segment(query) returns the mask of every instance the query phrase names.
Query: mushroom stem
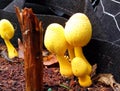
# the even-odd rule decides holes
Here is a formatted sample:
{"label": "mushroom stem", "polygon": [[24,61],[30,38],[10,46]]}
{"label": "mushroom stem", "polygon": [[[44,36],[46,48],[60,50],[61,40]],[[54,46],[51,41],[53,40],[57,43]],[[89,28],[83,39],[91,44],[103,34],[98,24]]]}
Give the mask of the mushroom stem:
{"label": "mushroom stem", "polygon": [[70,62],[75,56],[74,51],[74,48],[69,45],[68,48],[68,53],[70,58]]}
{"label": "mushroom stem", "polygon": [[81,57],[79,58],[85,59],[83,60],[87,63],[88,67],[88,74],[90,75],[92,71],[92,67],[85,57],[83,53],[82,47],[74,47],[74,52],[76,57]]}
{"label": "mushroom stem", "polygon": [[78,57],[77,57],[73,58],[73,60],[71,62],[73,74],[78,77],[79,83],[82,87],[86,87],[91,85],[92,83],[90,76],[88,73],[88,64],[83,60],[85,59]]}
{"label": "mushroom stem", "polygon": [[73,74],[70,62],[63,56],[65,55],[56,55],[57,58],[59,63],[60,69],[61,76],[62,75],[66,77],[70,77],[74,75]]}
{"label": "mushroom stem", "polygon": [[5,39],[4,40],[8,50],[8,54],[9,58],[13,58],[18,56],[18,54],[16,50],[10,42],[9,40]]}
{"label": "mushroom stem", "polygon": [[86,76],[78,77],[78,81],[81,86],[84,87],[89,87],[92,83],[91,77],[88,75],[84,75]]}
{"label": "mushroom stem", "polygon": [[84,61],[85,60],[79,57],[76,57],[72,59],[74,60],[71,61],[72,70],[74,75],[78,77],[80,76],[84,76],[89,73],[87,72],[88,70],[88,66],[86,62]]}

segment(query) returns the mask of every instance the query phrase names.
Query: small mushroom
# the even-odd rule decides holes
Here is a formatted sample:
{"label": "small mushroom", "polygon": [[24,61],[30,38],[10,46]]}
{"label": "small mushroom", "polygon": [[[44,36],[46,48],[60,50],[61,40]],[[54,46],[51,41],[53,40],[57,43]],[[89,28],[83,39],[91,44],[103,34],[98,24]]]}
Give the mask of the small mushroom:
{"label": "small mushroom", "polygon": [[73,59],[71,62],[73,74],[78,77],[78,81],[81,86],[83,87],[87,87],[91,85],[92,83],[92,81],[89,75],[88,74],[88,66],[86,62],[84,61],[85,60],[79,57],[76,57],[74,58]]}
{"label": "small mushroom", "polygon": [[89,87],[92,83],[91,77],[89,75],[85,75],[85,76],[78,77],[78,81],[80,85],[80,86],[85,87]]}
{"label": "small mushroom", "polygon": [[72,46],[74,46],[74,52],[76,57],[81,57],[79,58],[85,59],[83,60],[87,63],[88,67],[88,75],[90,75],[92,71],[92,67],[85,57],[83,53],[82,48],[83,46],[87,45],[91,38],[92,34],[92,27],[90,22],[88,18],[85,14],[81,13],[75,13],[77,14],[73,14],[67,22],[65,26],[65,37],[68,43]]}
{"label": "small mushroom", "polygon": [[50,52],[55,53],[59,63],[60,68],[60,72],[63,76],[67,77],[71,77],[73,75],[71,67],[71,63],[64,57],[64,55],[68,46],[68,42],[67,44],[64,34],[64,30],[63,26],[57,23],[53,23],[49,25],[46,30],[44,38],[44,42],[45,46]]}
{"label": "small mushroom", "polygon": [[10,23],[11,22],[6,19],[2,19],[1,21],[0,19],[0,33],[1,39],[2,37],[7,47],[8,53],[9,58],[13,58],[18,56],[18,54],[16,50],[12,44],[11,45],[10,40],[14,35],[14,31],[15,33],[13,25]]}
{"label": "small mushroom", "polygon": [[86,62],[84,61],[85,60],[79,57],[76,57],[74,58],[73,59],[71,62],[73,74],[78,77],[83,76],[85,76],[87,74],[88,66]]}

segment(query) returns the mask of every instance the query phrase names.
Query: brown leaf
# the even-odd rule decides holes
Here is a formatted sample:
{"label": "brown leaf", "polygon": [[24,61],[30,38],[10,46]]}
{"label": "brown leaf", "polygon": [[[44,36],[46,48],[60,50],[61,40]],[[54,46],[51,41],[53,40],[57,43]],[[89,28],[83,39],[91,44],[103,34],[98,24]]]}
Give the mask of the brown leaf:
{"label": "brown leaf", "polygon": [[47,56],[43,57],[43,64],[46,65],[51,65],[58,62],[55,55],[54,54],[50,54]]}
{"label": "brown leaf", "polygon": [[113,91],[111,88],[107,87],[98,87],[94,88],[88,88],[88,91]]}
{"label": "brown leaf", "polygon": [[92,71],[91,76],[92,78],[95,74],[96,75],[97,64],[95,64],[92,66]]}
{"label": "brown leaf", "polygon": [[98,75],[99,79],[97,80],[107,85],[110,85],[113,89],[115,91],[120,91],[120,84],[116,82],[113,75],[111,74],[102,74]]}
{"label": "brown leaf", "polygon": [[10,59],[8,56],[7,51],[4,50],[0,52],[0,55],[5,59],[10,62],[13,62],[13,59]]}
{"label": "brown leaf", "polygon": [[23,44],[19,38],[18,39],[18,57],[24,59],[24,48]]}

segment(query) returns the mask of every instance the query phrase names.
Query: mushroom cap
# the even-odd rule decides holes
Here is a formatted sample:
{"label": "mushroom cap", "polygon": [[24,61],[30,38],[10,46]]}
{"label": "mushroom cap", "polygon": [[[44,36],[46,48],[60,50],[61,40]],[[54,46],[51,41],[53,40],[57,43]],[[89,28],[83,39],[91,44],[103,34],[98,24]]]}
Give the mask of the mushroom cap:
{"label": "mushroom cap", "polygon": [[5,19],[1,19],[3,20],[0,20],[0,34],[3,39],[7,39],[7,40],[11,39],[14,35],[14,28],[12,24],[11,24],[9,20]]}
{"label": "mushroom cap", "polygon": [[90,40],[92,35],[92,27],[90,22],[88,18],[85,14],[81,13],[75,13],[77,14],[73,14],[67,22],[65,26],[65,37],[68,43],[73,46],[82,46],[80,47],[87,45],[87,44]]}
{"label": "mushroom cap", "polygon": [[71,61],[71,65],[72,69],[74,75],[77,76],[77,77],[86,75],[88,71],[88,66],[86,62],[81,58],[80,57],[76,57],[72,59],[74,60]]}
{"label": "mushroom cap", "polygon": [[67,48],[67,44],[68,45],[65,38],[64,33],[64,29],[62,25],[55,23],[53,23],[49,25],[46,30],[44,38],[44,43],[46,48],[51,52],[57,54],[62,54],[62,56],[65,52]]}

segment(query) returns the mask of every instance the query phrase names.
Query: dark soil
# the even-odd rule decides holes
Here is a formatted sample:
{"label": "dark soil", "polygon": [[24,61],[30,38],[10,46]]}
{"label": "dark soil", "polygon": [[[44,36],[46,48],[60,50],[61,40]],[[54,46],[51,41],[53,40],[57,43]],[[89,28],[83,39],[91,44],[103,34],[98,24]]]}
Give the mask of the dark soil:
{"label": "dark soil", "polygon": [[[48,66],[44,66],[44,72],[43,81],[44,87],[44,91],[113,91],[111,87],[109,86],[104,85],[106,84],[102,84],[99,82],[93,82],[93,85],[91,87],[85,88],[80,87],[80,86],[77,81],[76,77],[68,78],[70,79],[62,77],[59,72],[59,67],[58,63],[55,63],[55,64]],[[19,58],[14,58],[13,60],[9,60],[13,62],[9,62],[8,59],[4,58],[5,57],[0,56],[0,91],[25,91],[25,86],[24,69],[24,60]],[[0,46],[0,52],[2,52],[5,47],[4,46]]]}

